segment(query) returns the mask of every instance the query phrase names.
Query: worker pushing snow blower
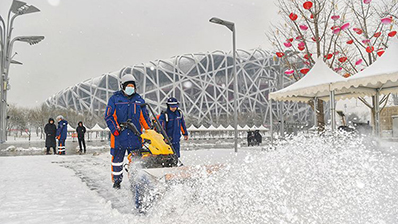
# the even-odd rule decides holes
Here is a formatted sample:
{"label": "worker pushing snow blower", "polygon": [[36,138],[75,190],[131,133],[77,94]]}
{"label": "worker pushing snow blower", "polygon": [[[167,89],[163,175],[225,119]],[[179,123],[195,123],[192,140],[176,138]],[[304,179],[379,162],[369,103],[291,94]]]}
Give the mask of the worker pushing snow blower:
{"label": "worker pushing snow blower", "polygon": [[141,133],[131,120],[120,124],[122,132],[127,128],[142,139],[142,148],[138,150],[133,150],[128,156],[129,163],[128,170],[135,206],[138,212],[145,214],[155,201],[164,194],[169,184],[173,184],[195,179],[219,170],[221,165],[210,166],[194,167],[182,166],[171,140],[155,115],[150,105],[142,104],[150,111],[154,118],[154,125],[150,128]]}
{"label": "worker pushing snow blower", "polygon": [[146,106],[152,114],[154,118],[154,124],[151,129],[148,129],[141,133],[130,119],[125,122],[120,123],[121,131],[129,130],[142,140],[142,148],[132,151],[128,156],[129,164],[128,169],[132,192],[133,192],[135,206],[139,212],[145,212],[150,207],[152,202],[159,195],[158,190],[160,190],[155,187],[160,179],[172,179],[171,175],[184,171],[176,169],[181,163],[179,160],[174,148],[172,142],[156,117],[150,105],[146,104],[142,104],[141,106]]}

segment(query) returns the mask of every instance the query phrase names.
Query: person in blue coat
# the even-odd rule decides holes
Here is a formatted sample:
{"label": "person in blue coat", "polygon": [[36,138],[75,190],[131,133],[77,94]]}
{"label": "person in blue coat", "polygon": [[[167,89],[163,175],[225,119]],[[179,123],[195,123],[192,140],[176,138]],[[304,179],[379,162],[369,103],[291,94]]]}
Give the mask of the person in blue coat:
{"label": "person in blue coat", "polygon": [[177,99],[172,97],[167,100],[166,106],[167,104],[167,110],[162,112],[159,117],[159,122],[160,124],[166,132],[175,150],[178,157],[180,157],[180,139],[182,134],[185,140],[188,140],[188,133],[183,115],[182,111],[178,109],[179,103]]}
{"label": "person in blue coat", "polygon": [[127,74],[122,77],[120,85],[121,90],[116,92],[109,98],[107,107],[105,113],[105,120],[111,133],[111,144],[112,166],[112,176],[113,186],[115,189],[119,189],[123,178],[123,163],[126,152],[127,151],[128,156],[133,150],[138,150],[142,148],[142,139],[129,129],[121,129],[120,124],[130,121],[135,125],[140,133],[142,133],[142,128],[149,129],[149,120],[145,105],[143,105],[145,102],[143,98],[136,92],[136,81],[133,75]]}
{"label": "person in blue coat", "polygon": [[66,154],[65,143],[67,136],[67,126],[68,122],[66,121],[62,115],[58,115],[56,119],[58,122],[58,126],[56,134],[58,141],[58,154],[60,155],[64,155]]}

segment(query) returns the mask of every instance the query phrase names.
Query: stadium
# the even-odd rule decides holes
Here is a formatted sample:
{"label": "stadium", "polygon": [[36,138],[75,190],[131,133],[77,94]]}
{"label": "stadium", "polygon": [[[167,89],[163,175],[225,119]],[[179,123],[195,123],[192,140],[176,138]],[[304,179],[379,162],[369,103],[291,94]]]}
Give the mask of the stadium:
{"label": "stadium", "polygon": [[[51,97],[46,102],[47,106],[74,110],[78,112],[88,112],[94,116],[103,117],[107,101],[114,91],[119,90],[119,79],[126,74],[133,74],[137,81],[137,92],[158,112],[165,109],[165,101],[172,96],[180,100],[180,107],[191,124],[211,124],[215,125],[224,124],[233,120],[234,104],[233,77],[233,58],[230,52],[215,51],[210,53],[186,54],[166,60],[158,60],[147,63],[122,68],[120,71],[108,73],[101,76],[87,80],[65,89]],[[308,105],[295,103],[269,102],[268,94],[290,84],[293,81],[284,75],[279,75],[286,69],[281,61],[270,53],[261,49],[255,49],[250,51],[238,50],[236,60],[236,69],[238,77],[238,103],[239,123],[248,123],[248,118],[257,123],[267,124],[271,110],[276,121],[282,116],[292,122],[312,122],[311,113]]]}

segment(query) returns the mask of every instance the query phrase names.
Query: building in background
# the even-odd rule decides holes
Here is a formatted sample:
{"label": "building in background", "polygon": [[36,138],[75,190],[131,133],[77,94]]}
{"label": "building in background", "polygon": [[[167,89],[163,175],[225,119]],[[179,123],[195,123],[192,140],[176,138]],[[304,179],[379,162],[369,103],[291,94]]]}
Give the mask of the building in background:
{"label": "building in background", "polygon": [[[168,60],[158,60],[147,63],[124,68],[117,72],[108,73],[96,78],[90,79],[65,89],[48,99],[45,103],[49,106],[72,109],[81,112],[88,112],[93,115],[102,117],[109,97],[119,88],[119,79],[126,74],[133,74],[137,80],[137,92],[158,112],[165,109],[166,99],[172,96],[180,100],[180,106],[187,118],[194,124],[202,123],[216,125],[221,124],[226,125],[233,120],[233,60],[232,55],[221,51],[216,51],[211,53],[187,54],[174,57]],[[284,75],[285,68],[281,61],[272,54],[260,49],[256,49],[248,51],[237,50],[238,98],[239,123],[247,123],[246,119],[257,120],[254,122],[266,124],[269,118],[270,107],[274,115],[274,122],[278,120],[283,112],[285,121],[311,123],[314,118],[308,104],[272,102],[272,108],[268,98],[268,94],[292,83],[292,80]]]}

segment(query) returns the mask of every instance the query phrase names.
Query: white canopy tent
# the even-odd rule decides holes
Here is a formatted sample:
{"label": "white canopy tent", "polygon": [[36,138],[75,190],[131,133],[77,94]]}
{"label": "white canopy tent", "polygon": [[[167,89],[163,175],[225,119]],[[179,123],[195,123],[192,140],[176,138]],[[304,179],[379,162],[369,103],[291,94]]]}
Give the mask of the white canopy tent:
{"label": "white canopy tent", "polygon": [[219,125],[217,128],[217,130],[222,131],[226,131],[226,127],[222,126],[224,125]]}
{"label": "white canopy tent", "polygon": [[197,131],[207,131],[207,128],[202,124],[198,129],[197,127]]}
{"label": "white canopy tent", "polygon": [[188,131],[190,132],[191,131],[197,131],[197,129],[192,123],[190,127],[188,127]]}
{"label": "white canopy tent", "polygon": [[380,110],[380,102],[379,98],[382,94],[386,95],[390,93],[398,93],[398,39],[395,38],[390,41],[389,47],[381,57],[366,69],[347,79],[333,83],[331,89],[340,92],[346,92],[346,95],[339,98],[347,98],[363,96],[373,96],[373,103],[375,127],[375,133],[378,135],[380,131],[380,124],[379,120]]}
{"label": "white canopy tent", "polygon": [[255,130],[264,131],[268,131],[268,129],[262,125],[258,126],[259,127],[255,126],[252,128]]}
{"label": "white canopy tent", "polygon": [[101,132],[106,130],[102,128],[97,124],[95,124],[93,128],[89,129],[86,130],[88,131],[97,132]]}
{"label": "white canopy tent", "polygon": [[252,129],[254,128],[250,128],[247,124],[243,127],[238,126],[238,130],[241,131],[247,131],[251,129]]}
{"label": "white canopy tent", "polygon": [[217,131],[217,128],[211,124],[207,129],[207,131]]}
{"label": "white canopy tent", "polygon": [[281,90],[269,94],[269,98],[279,101],[290,101],[307,102],[314,99],[321,99],[326,101],[330,99],[331,111],[332,129],[335,129],[335,100],[334,98],[335,94],[345,94],[346,91],[341,91],[335,90],[335,93],[331,88],[331,84],[340,81],[344,81],[345,79],[330,69],[321,58],[317,58],[314,65],[308,73],[302,78],[295,83]]}
{"label": "white canopy tent", "polygon": [[302,78],[293,84],[285,88],[275,92],[270,93],[270,98],[279,101],[290,101],[307,102],[315,98],[325,100],[329,100],[331,88],[330,87],[331,83],[339,81],[344,81],[345,79],[330,69],[321,58],[317,58],[314,65],[308,73]]}
{"label": "white canopy tent", "polygon": [[364,70],[342,81],[337,82],[332,84],[332,90],[339,91],[349,91],[353,94],[345,96],[348,98],[367,95],[368,96],[373,96],[379,93],[379,94],[398,93],[398,39],[395,38],[390,41],[389,47],[383,55],[376,61],[371,65]]}
{"label": "white canopy tent", "polygon": [[230,131],[235,130],[234,127],[233,127],[230,125],[229,125],[226,127],[225,128],[226,131]]}

